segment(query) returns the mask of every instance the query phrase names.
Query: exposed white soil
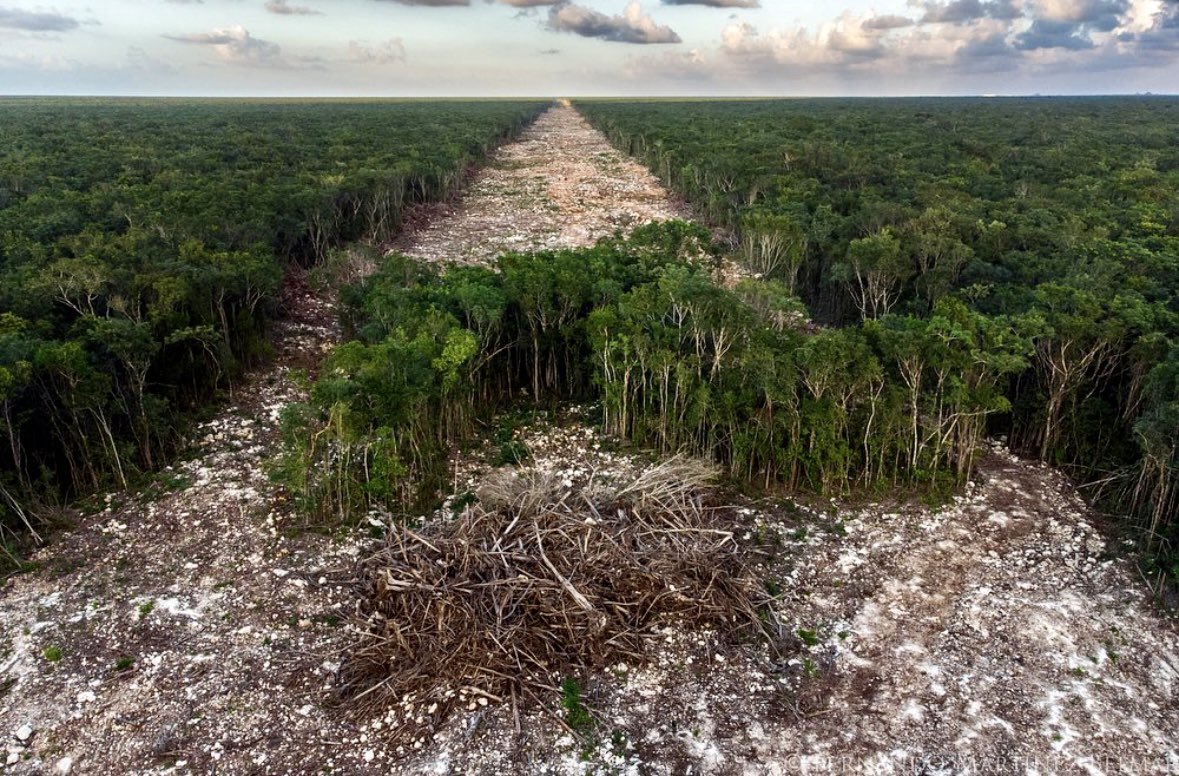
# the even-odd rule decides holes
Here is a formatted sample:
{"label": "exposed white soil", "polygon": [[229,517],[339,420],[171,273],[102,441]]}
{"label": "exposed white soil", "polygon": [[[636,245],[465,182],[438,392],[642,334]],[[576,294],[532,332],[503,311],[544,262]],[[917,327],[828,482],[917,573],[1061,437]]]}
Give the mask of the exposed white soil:
{"label": "exposed white soil", "polygon": [[[548,711],[478,703],[423,742],[391,741],[383,719],[352,720],[330,702],[334,674],[351,635],[346,623],[356,604],[347,582],[356,559],[374,546],[365,529],[329,537],[301,531],[263,467],[276,448],[278,412],[301,395],[291,370],[312,368],[338,338],[332,305],[301,287],[288,297],[289,317],[276,329],[277,360],[234,391],[233,404],[197,431],[189,456],[143,493],[113,493],[34,557],[37,569],[6,581],[0,595],[0,773],[358,773],[652,773],[786,774],[799,773],[1179,773],[1179,636],[1174,623],[1153,612],[1143,586],[1060,475],[993,450],[967,492],[944,508],[740,501],[743,541],[773,552],[761,568],[795,643],[781,656],[718,634],[665,629],[645,665],[604,666],[583,678],[597,723],[589,739],[576,740]],[[443,260],[486,261],[499,250],[581,245],[619,228],[684,213],[647,173],[619,155],[564,105],[543,116],[521,141],[501,150],[454,211],[399,246],[415,255]],[[518,429],[535,465],[561,472],[572,489],[589,477],[625,477],[647,457],[602,438],[590,412]],[[455,458],[455,495],[475,489],[498,452],[491,443]]]}
{"label": "exposed white soil", "polygon": [[783,615],[816,634],[820,642],[806,651],[824,675],[807,691],[806,722],[763,737],[746,736],[764,763],[795,755],[805,763],[870,773],[1175,773],[1179,762],[1179,634],[1152,610],[1138,578],[1096,529],[1084,505],[1060,475],[1042,466],[1020,461],[997,445],[964,495],[942,510],[872,508],[838,513],[842,530],[787,543],[797,563],[783,579]]}
{"label": "exposed white soil", "polygon": [[573,108],[563,102],[540,116],[519,138],[494,152],[489,163],[455,206],[439,206],[424,228],[407,234],[395,247],[409,255],[426,260],[460,263],[488,263],[503,253],[590,246],[601,237],[654,221],[687,217],[687,207],[674,200],[647,169],[619,152]]}

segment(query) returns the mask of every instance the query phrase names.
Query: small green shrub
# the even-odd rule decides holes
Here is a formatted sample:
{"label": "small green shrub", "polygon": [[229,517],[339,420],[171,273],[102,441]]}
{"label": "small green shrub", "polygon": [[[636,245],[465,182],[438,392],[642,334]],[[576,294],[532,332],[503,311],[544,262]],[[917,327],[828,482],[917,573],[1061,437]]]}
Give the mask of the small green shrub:
{"label": "small green shrub", "polygon": [[561,706],[565,713],[565,721],[574,732],[583,736],[587,735],[593,730],[593,718],[583,701],[583,691],[581,685],[575,678],[570,677],[563,680],[560,688],[561,694]]}
{"label": "small green shrub", "polygon": [[495,466],[514,465],[519,465],[527,461],[531,458],[531,452],[525,444],[517,441],[509,441],[501,446],[493,462]]}

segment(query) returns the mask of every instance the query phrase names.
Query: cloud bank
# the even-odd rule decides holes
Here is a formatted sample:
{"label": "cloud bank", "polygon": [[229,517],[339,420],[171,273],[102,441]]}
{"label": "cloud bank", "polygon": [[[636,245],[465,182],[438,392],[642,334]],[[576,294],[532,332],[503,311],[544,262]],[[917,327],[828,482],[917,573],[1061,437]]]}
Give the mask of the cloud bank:
{"label": "cloud bank", "polygon": [[859,15],[847,12],[816,28],[797,26],[762,30],[746,21],[731,21],[721,33],[721,49],[732,67],[750,77],[772,74],[824,74],[838,76],[904,76],[936,69],[948,75],[975,75],[1020,69],[1031,74],[1165,65],[1179,61],[1179,0],[1001,0],[909,0],[916,18],[899,15]]}

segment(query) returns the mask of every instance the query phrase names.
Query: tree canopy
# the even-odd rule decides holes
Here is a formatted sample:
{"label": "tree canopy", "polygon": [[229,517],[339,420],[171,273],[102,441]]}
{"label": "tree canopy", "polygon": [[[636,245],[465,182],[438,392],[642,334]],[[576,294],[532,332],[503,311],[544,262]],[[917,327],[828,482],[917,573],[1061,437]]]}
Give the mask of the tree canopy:
{"label": "tree canopy", "polygon": [[343,102],[327,104],[229,101],[6,99],[0,106],[0,539],[7,528],[26,523],[39,504],[119,484],[157,466],[174,451],[187,416],[201,407],[241,369],[266,354],[265,328],[275,313],[283,271],[292,264],[315,265],[334,246],[362,238],[380,242],[395,233],[408,206],[451,196],[470,165],[545,108],[541,102]]}

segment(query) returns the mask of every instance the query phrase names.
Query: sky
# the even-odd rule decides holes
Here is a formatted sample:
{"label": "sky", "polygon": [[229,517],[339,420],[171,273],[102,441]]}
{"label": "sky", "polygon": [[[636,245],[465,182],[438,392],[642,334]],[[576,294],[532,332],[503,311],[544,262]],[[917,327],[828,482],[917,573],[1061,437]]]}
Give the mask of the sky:
{"label": "sky", "polygon": [[100,0],[0,0],[0,94],[303,96],[497,96],[664,95],[883,96],[887,95],[1179,93],[1179,0],[834,0],[826,3],[791,0]]}

